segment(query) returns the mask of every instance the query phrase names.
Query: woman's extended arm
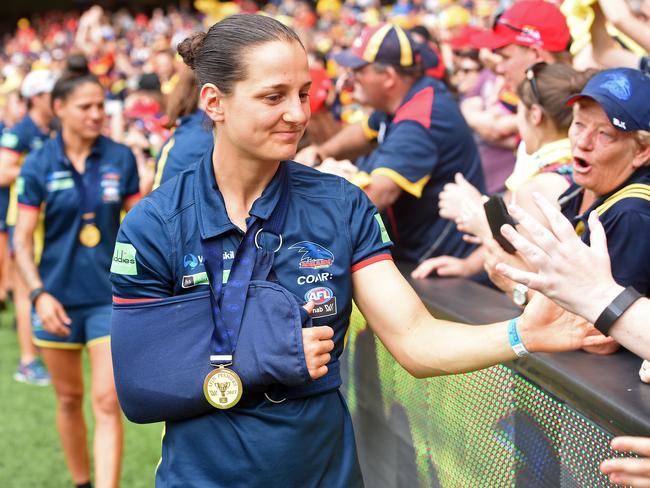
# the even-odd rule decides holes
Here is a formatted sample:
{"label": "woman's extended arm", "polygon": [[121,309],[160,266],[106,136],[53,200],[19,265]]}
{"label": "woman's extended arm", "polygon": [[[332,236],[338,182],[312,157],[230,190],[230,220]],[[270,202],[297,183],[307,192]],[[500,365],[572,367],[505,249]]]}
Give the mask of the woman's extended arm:
{"label": "woman's extended arm", "polygon": [[[415,377],[424,377],[465,372],[487,367],[516,357],[508,341],[507,322],[478,326],[465,325],[433,318],[422,302],[398,270],[392,261],[380,261],[353,273],[354,299],[372,329],[399,363]],[[541,295],[526,308],[519,324],[519,335],[530,352],[572,350],[582,346],[585,336],[593,327],[555,306]]]}

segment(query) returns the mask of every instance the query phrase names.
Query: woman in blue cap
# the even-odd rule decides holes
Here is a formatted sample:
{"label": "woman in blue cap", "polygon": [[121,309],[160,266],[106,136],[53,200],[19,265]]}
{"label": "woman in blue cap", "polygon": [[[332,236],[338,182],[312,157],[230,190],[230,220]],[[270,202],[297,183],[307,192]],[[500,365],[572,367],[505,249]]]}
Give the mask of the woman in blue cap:
{"label": "woman in blue cap", "polygon": [[[104,122],[104,91],[98,79],[89,73],[84,57],[74,56],[68,60],[68,70],[56,83],[51,94],[53,111],[60,121],[61,129],[55,138],[47,141],[42,148],[27,157],[17,180],[18,216],[15,231],[16,264],[29,288],[33,311],[33,341],[40,347],[52,379],[57,401],[57,425],[65,457],[73,482],[80,487],[90,487],[90,464],[83,408],[84,387],[82,365],[82,349],[87,345],[91,366],[91,399],[95,419],[94,450],[95,481],[98,486],[118,486],[122,445],[122,421],[112,375],[109,338],[111,307],[111,290],[108,275],[113,247],[123,209],[128,210],[138,199],[138,178],[134,156],[128,148],[101,135]],[[44,237],[42,257],[38,263],[34,259],[35,231],[39,224],[43,226]]]}
{"label": "woman in blue cap", "polygon": [[[581,91],[569,98],[567,104],[573,106],[573,120],[569,129],[574,183],[557,199],[563,214],[573,223],[576,232],[586,243],[590,242],[590,232],[586,222],[591,211],[597,212],[606,234],[613,276],[619,285],[633,287],[643,295],[650,296],[650,261],[646,258],[650,253],[650,131],[650,77],[641,71],[627,68],[617,68],[602,71],[593,76]],[[618,350],[618,344],[610,338],[610,343],[586,349],[592,353],[608,354]],[[492,270],[499,256],[497,252],[490,260]]]}
{"label": "woman in blue cap", "polygon": [[[175,413],[166,418],[161,461],[156,474],[156,486],[247,487],[355,487],[363,484],[356,452],[350,416],[340,391],[339,361],[354,299],[374,331],[401,365],[417,377],[468,371],[511,359],[530,350],[559,350],[579,347],[589,327],[577,327],[555,315],[539,315],[539,301],[519,319],[480,328],[434,320],[394,265],[389,250],[391,243],[376,210],[361,190],[336,176],[326,175],[291,161],[310,117],[308,93],[311,82],[305,49],[294,31],[268,17],[237,14],[180,43],[179,52],[199,78],[201,103],[214,125],[214,147],[195,166],[148,196],[126,217],[117,239],[111,277],[114,287],[114,325],[124,330],[119,346],[113,335],[114,361],[118,391],[143,377],[143,369],[122,370],[126,364],[135,364],[155,339],[166,345],[151,321],[136,345],[129,338],[129,330],[137,332],[155,307],[171,306],[157,322],[171,322],[166,350],[176,349],[174,356],[160,352],[159,365],[171,364],[172,372],[134,391],[151,404],[151,418],[164,411]],[[211,372],[196,381],[204,387],[206,411],[177,412],[174,391],[185,386],[174,381],[186,370],[188,358],[197,347],[194,340],[178,348],[200,319],[188,314],[197,310],[180,306],[209,296],[212,321],[203,341],[210,345],[210,356],[203,359]],[[279,306],[276,298],[266,300],[268,288],[305,306],[312,318]],[[245,322],[250,309],[260,313],[269,308],[283,312],[280,321],[271,313],[262,320]],[[292,329],[280,340],[277,332],[296,320],[311,327]],[[271,366],[255,377],[261,365]],[[123,407],[130,400],[120,392]]]}

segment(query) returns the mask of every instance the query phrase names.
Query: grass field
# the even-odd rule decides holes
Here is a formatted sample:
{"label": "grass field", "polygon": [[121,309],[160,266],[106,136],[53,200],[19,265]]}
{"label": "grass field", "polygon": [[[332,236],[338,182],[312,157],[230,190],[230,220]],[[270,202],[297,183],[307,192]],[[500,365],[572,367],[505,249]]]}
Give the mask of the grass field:
{"label": "grass field", "polygon": [[[19,356],[12,314],[3,312],[0,316],[0,488],[56,488],[73,486],[66,467],[55,426],[55,396],[52,388],[25,385],[12,380]],[[131,488],[152,487],[154,483],[154,473],[160,453],[161,424],[147,425],[137,425],[125,421],[125,442],[121,486]],[[89,398],[86,396],[85,409],[89,435],[88,444],[92,447],[92,418]],[[88,368],[86,356],[86,373]]]}

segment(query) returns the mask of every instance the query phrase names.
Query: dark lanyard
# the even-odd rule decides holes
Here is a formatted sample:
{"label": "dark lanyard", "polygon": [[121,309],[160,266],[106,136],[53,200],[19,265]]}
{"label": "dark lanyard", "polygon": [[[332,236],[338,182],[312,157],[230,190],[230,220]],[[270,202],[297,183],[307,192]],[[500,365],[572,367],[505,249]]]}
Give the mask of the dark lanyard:
{"label": "dark lanyard", "polygon": [[[213,353],[210,357],[210,361],[214,366],[230,364],[236,349],[245,307],[249,284],[257,268],[265,265],[261,263],[272,264],[274,252],[278,250],[281,245],[281,231],[287,216],[289,200],[288,174],[283,164],[279,167],[281,183],[278,189],[280,197],[271,215],[266,222],[256,218],[251,218],[248,228],[238,247],[230,272],[227,284],[223,284],[223,275],[224,269],[222,236],[201,240],[204,258],[204,264],[208,277],[211,293],[211,303],[213,323],[212,345]],[[279,248],[269,250],[259,245],[259,240],[262,233],[276,234],[280,240]]]}
{"label": "dark lanyard", "polygon": [[[86,159],[85,169],[85,173],[81,175],[71,163],[72,176],[81,201],[82,221],[85,224],[90,224],[95,222],[96,218],[96,211],[101,192],[99,187],[100,171],[100,165],[99,161],[94,161],[90,156]],[[84,183],[84,174],[87,175],[87,184]]]}

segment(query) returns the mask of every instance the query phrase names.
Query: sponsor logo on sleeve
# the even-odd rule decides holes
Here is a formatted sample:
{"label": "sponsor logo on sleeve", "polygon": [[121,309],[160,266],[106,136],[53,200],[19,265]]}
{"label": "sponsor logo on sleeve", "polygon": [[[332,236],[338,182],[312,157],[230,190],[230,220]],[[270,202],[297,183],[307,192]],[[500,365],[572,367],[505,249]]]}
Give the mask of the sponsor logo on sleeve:
{"label": "sponsor logo on sleeve", "polygon": [[299,268],[304,269],[323,269],[328,268],[334,263],[334,255],[327,249],[320,245],[310,241],[301,241],[289,247],[289,249],[295,249],[301,256],[299,263]]}
{"label": "sponsor logo on sleeve", "polygon": [[330,288],[326,287],[315,287],[306,292],[305,297],[305,301],[313,301],[315,305],[311,316],[314,318],[320,318],[334,315],[337,313],[336,298]]}
{"label": "sponsor logo on sleeve", "polygon": [[378,223],[381,235],[382,243],[385,243],[390,242],[390,238],[386,230],[385,226],[381,217],[378,213],[375,213],[374,217],[377,222]]}
{"label": "sponsor logo on sleeve", "polygon": [[18,146],[19,138],[16,134],[10,132],[5,132],[0,139],[0,146],[10,149],[14,149]]}
{"label": "sponsor logo on sleeve", "polygon": [[128,243],[116,242],[110,271],[115,274],[130,275],[137,275],[136,250],[134,246]]}
{"label": "sponsor logo on sleeve", "polygon": [[15,187],[17,195],[20,196],[24,194],[25,186],[25,184],[24,177],[20,176],[16,179]]}

